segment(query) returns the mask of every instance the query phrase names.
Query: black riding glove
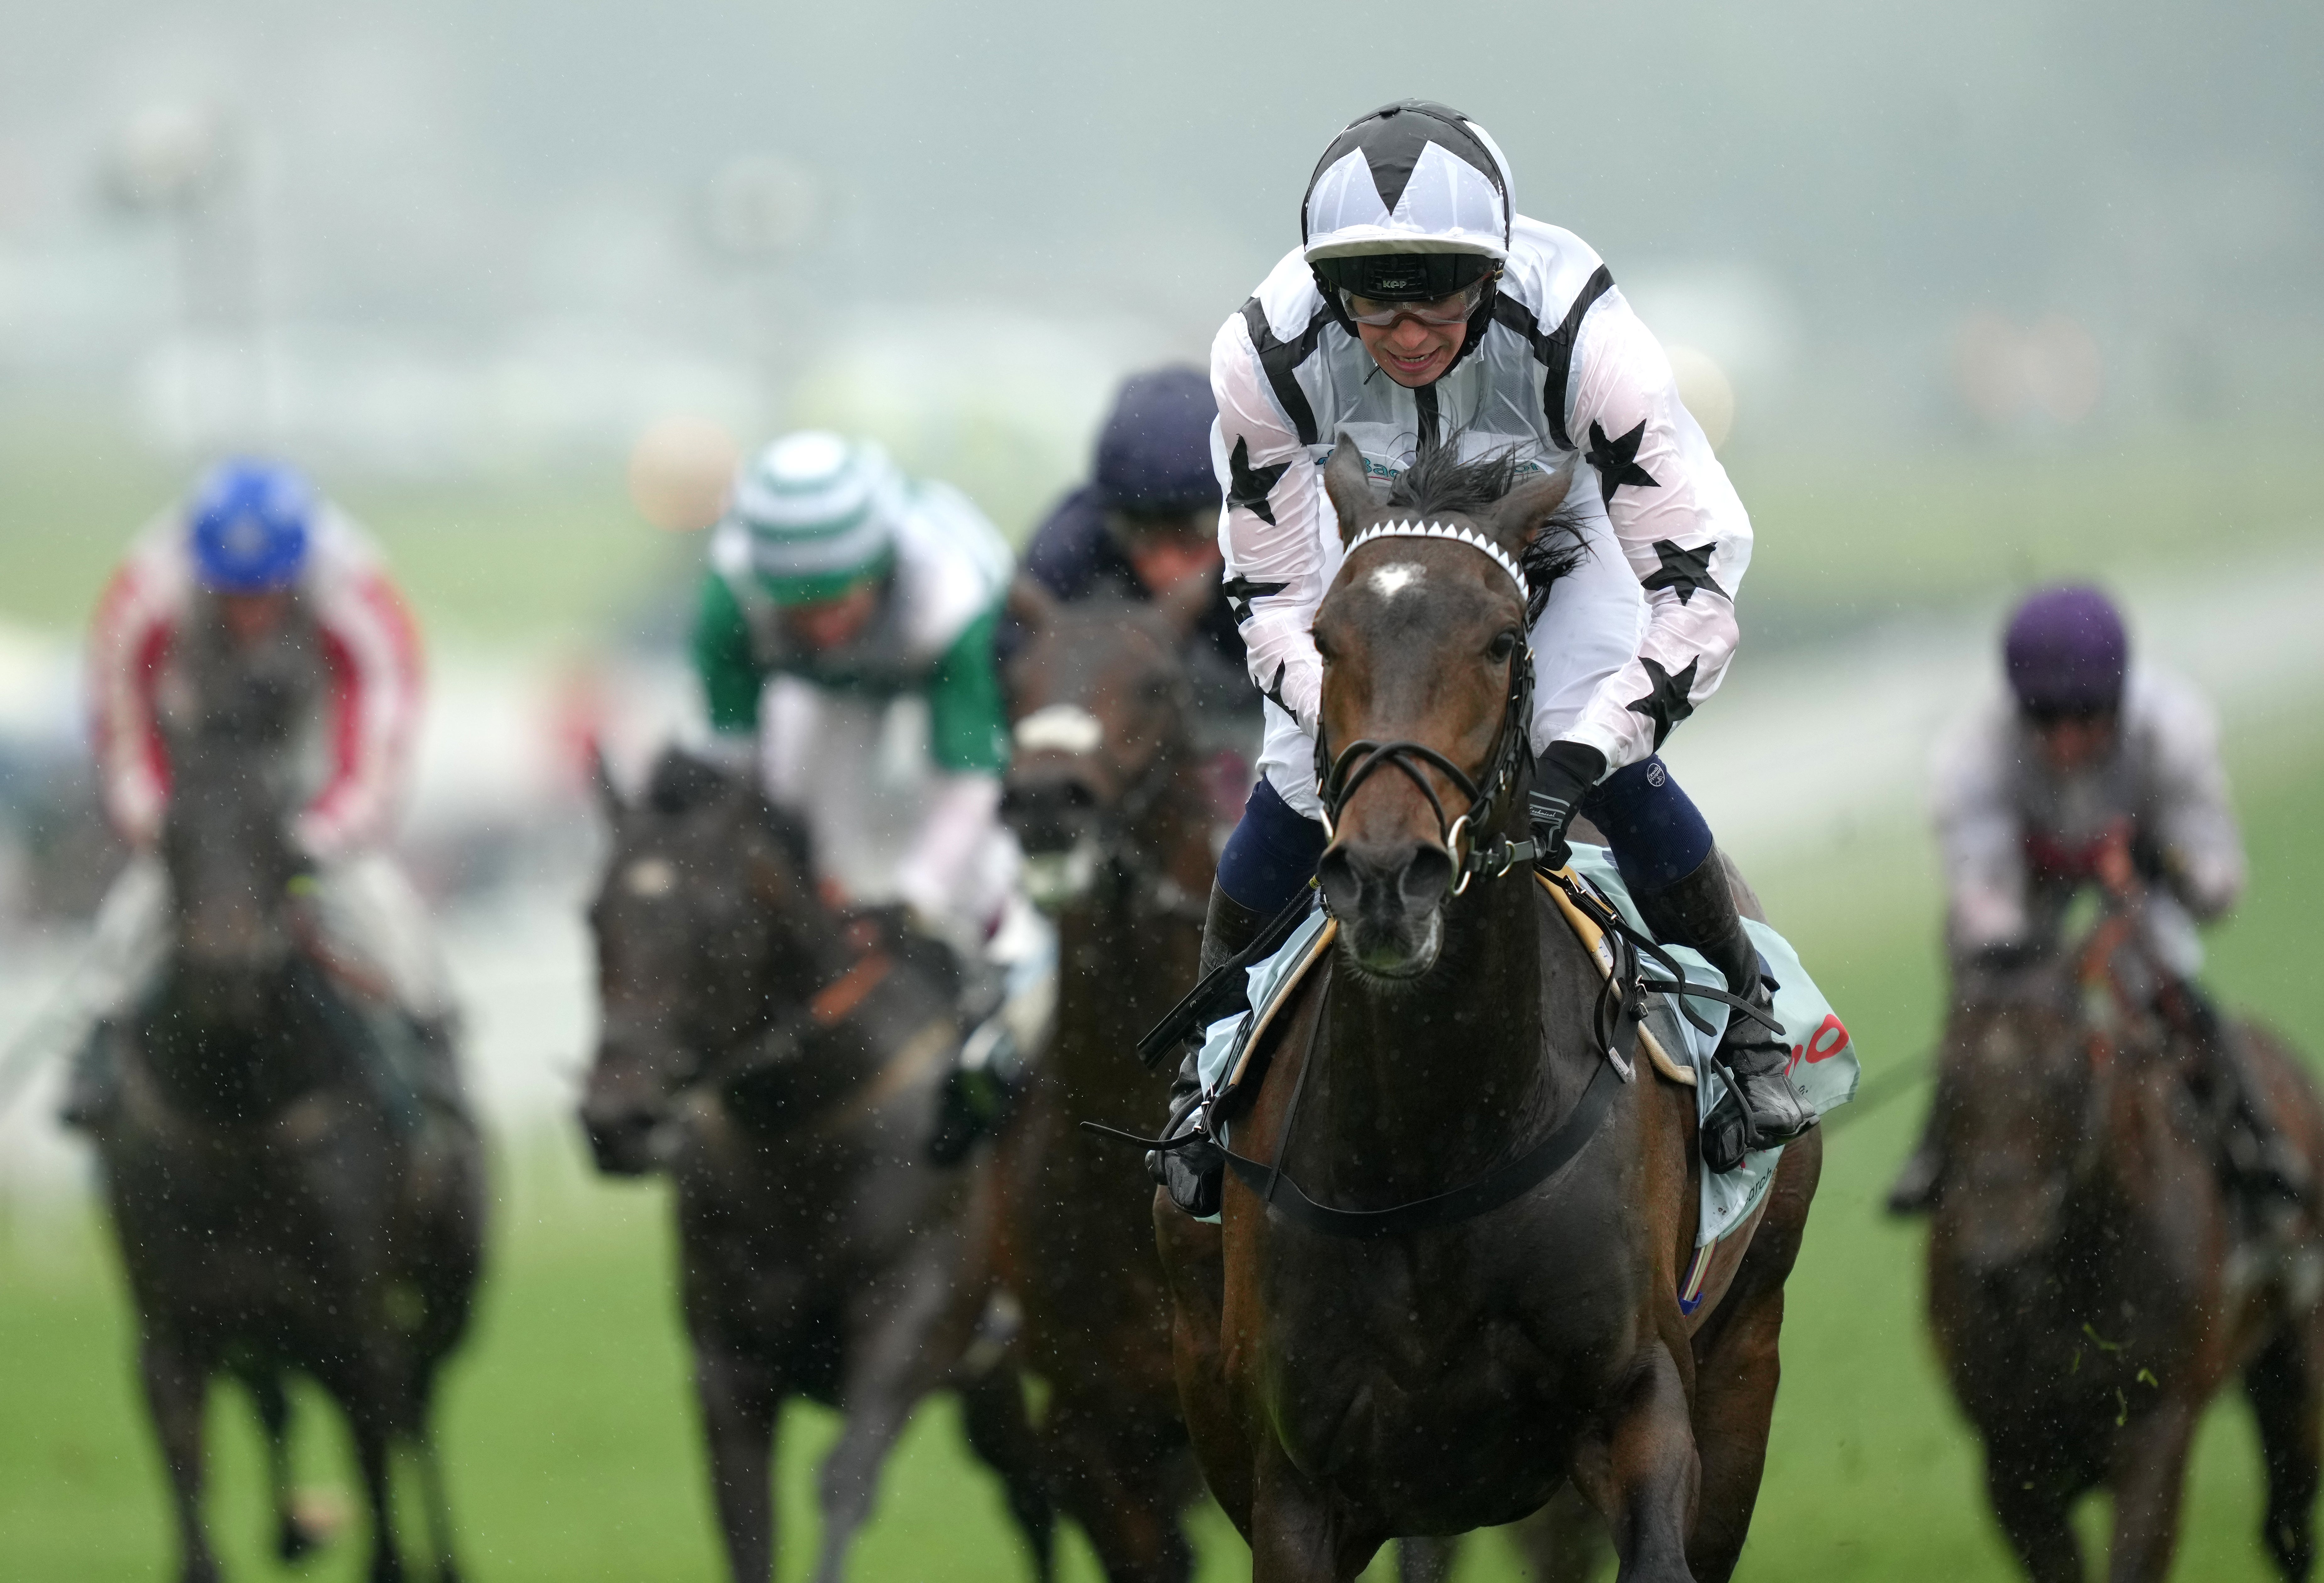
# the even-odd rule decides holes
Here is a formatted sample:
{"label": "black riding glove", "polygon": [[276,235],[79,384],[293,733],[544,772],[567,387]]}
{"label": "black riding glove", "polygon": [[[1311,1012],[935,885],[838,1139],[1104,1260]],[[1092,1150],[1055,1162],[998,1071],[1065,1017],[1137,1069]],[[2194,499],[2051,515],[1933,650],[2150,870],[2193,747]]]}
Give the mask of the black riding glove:
{"label": "black riding glove", "polygon": [[1564,867],[1572,856],[1565,833],[1584,798],[1606,771],[1606,759],[1599,749],[1572,741],[1554,741],[1536,758],[1529,801],[1530,818],[1540,855],[1538,861],[1552,869]]}

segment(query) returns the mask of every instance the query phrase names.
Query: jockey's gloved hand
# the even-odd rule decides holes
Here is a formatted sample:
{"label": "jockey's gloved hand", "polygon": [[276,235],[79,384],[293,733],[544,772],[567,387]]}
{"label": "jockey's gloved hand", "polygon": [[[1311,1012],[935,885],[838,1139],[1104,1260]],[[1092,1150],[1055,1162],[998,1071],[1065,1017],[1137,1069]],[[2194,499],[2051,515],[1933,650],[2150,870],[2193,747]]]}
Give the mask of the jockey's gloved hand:
{"label": "jockey's gloved hand", "polygon": [[1565,866],[1572,856],[1565,834],[1583,798],[1606,771],[1606,759],[1599,749],[1576,742],[1562,740],[1552,743],[1536,757],[1529,802],[1530,819],[1540,851],[1539,862],[1553,869]]}

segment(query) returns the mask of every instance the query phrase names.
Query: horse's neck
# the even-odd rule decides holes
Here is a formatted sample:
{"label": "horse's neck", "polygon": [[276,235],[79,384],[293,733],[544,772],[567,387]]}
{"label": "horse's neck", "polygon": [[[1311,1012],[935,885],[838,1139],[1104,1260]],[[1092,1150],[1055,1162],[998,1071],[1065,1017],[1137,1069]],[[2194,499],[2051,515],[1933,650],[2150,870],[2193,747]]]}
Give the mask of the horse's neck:
{"label": "horse's neck", "polygon": [[[1059,920],[1060,981],[1055,1070],[1068,1089],[1111,1094],[1137,1085],[1137,1069],[1121,1057],[1193,982],[1200,954],[1200,928],[1190,912],[1179,914],[1161,906],[1150,875],[1134,875],[1105,889],[1089,903],[1073,908]],[[1174,787],[1130,835],[1189,909],[1201,907],[1212,866],[1207,810]]]}
{"label": "horse's neck", "polygon": [[1556,1078],[1545,1056],[1542,915],[1529,873],[1479,881],[1446,911],[1447,938],[1436,966],[1416,983],[1400,986],[1370,985],[1341,964],[1334,970],[1323,1061],[1310,1081],[1313,1112],[1296,1124],[1302,1138],[1342,1162],[1358,1162],[1373,1182],[1388,1183],[1407,1174],[1416,1191],[1443,1188],[1450,1172],[1504,1159],[1513,1139],[1536,1134],[1555,1096]]}
{"label": "horse's neck", "polygon": [[353,1052],[332,1045],[327,1020],[317,1015],[316,994],[332,992],[326,986],[298,982],[313,966],[294,956],[264,975],[234,985],[171,958],[140,1023],[140,1053],[171,1101],[215,1122],[263,1122],[348,1068]]}

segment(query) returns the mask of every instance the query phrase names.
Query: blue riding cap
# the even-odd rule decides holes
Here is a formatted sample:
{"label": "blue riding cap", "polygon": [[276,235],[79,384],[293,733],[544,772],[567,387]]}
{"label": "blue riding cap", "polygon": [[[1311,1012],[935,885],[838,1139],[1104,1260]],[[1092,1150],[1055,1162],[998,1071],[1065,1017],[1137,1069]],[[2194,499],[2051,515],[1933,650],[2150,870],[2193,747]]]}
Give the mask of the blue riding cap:
{"label": "blue riding cap", "polygon": [[215,592],[252,595],[283,588],[295,581],[306,563],[317,500],[303,475],[283,464],[254,458],[235,458],[217,466],[200,481],[188,510],[188,523],[193,559],[199,582]]}
{"label": "blue riding cap", "polygon": [[2126,674],[2129,642],[2122,616],[2100,590],[2088,586],[2065,586],[2041,590],[2024,600],[2012,617],[2005,639],[2005,661],[2010,685],[2023,708],[2039,714],[2095,714],[2117,707]]}
{"label": "blue riding cap", "polygon": [[1211,458],[1210,434],[1218,412],[1206,373],[1189,367],[1168,367],[1135,375],[1125,382],[1101,435],[1096,452],[1095,484],[1106,505],[1120,510],[1156,514],[1218,506],[1222,495]]}

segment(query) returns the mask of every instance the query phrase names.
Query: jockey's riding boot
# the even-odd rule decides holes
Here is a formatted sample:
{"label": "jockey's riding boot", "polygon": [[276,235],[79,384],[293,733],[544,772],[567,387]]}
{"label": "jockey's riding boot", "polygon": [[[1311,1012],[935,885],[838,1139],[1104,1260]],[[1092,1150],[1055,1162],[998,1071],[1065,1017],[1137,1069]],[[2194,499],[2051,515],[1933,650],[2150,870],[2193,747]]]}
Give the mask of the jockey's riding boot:
{"label": "jockey's riding boot", "polygon": [[119,1090],[119,1068],[115,1045],[117,1029],[110,1020],[96,1023],[75,1055],[68,1074],[66,1091],[59,1106],[58,1119],[67,1128],[95,1133],[107,1116],[117,1100]]}
{"label": "jockey's riding boot", "polygon": [[936,1130],[929,1143],[929,1157],[936,1165],[951,1166],[964,1160],[979,1138],[998,1133],[1016,1098],[1024,1058],[1005,1019],[996,1011],[973,1027],[939,1094]]}
{"label": "jockey's riding boot", "polygon": [[2168,994],[2174,1017],[2196,1041],[2205,1069],[2201,1083],[2218,1096],[2221,1122],[2222,1174],[2255,1231],[2288,1234],[2310,1208],[2316,1185],[2307,1162],[2274,1125],[2261,1098],[2258,1080],[2249,1069],[2245,1044],[2209,996],[2191,980],[2181,979]]}
{"label": "jockey's riding boot", "polygon": [[[1178,1208],[1200,1219],[1219,1212],[1226,1161],[1217,1143],[1203,1138],[1176,1149],[1149,1151],[1145,1157],[1148,1177],[1165,1188]],[[1209,900],[1197,977],[1198,982],[1242,950],[1267,923],[1266,916],[1234,901],[1214,884]],[[1185,1135],[1194,1126],[1203,1096],[1199,1069],[1200,1031],[1192,1040],[1172,1086],[1167,1117],[1161,1136],[1167,1141]]]}
{"label": "jockey's riding boot", "polygon": [[1886,1211],[1894,1217],[1914,1217],[1934,1210],[1941,1190],[1944,1165],[1936,1114],[1932,1106],[1919,1142],[1892,1183],[1885,1201]]}
{"label": "jockey's riding boot", "polygon": [[[1732,1008],[1713,1059],[1729,1078],[1729,1090],[1702,1124],[1700,1145],[1705,1165],[1716,1173],[1739,1167],[1746,1153],[1781,1143],[1806,1131],[1819,1118],[1802,1102],[1789,1080],[1790,1051],[1778,1033],[1754,1016]],[[1720,851],[1714,847],[1692,872],[1672,884],[1636,898],[1642,917],[1659,939],[1693,948],[1723,975],[1729,992],[1747,1000],[1756,1011],[1772,1019],[1772,987],[1738,914]]]}

